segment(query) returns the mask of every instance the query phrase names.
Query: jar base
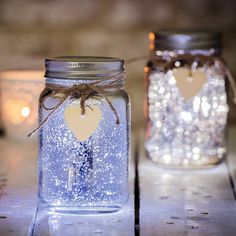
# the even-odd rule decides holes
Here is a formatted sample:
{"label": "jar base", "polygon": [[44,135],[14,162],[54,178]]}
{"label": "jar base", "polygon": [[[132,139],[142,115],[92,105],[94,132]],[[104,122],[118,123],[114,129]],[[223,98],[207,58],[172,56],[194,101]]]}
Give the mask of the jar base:
{"label": "jar base", "polygon": [[221,158],[217,158],[213,156],[208,158],[210,159],[209,160],[201,163],[202,164],[194,163],[189,163],[185,164],[182,162],[175,164],[177,163],[165,163],[159,158],[155,155],[151,155],[146,149],[145,151],[146,155],[151,161],[157,165],[162,168],[171,169],[177,169],[184,170],[182,169],[191,170],[196,170],[213,168],[221,163],[225,160],[226,154]]}
{"label": "jar base", "polygon": [[114,213],[120,210],[121,210],[121,208],[120,206],[116,206],[102,207],[104,206],[98,207],[74,207],[52,206],[44,205],[41,204],[42,207],[47,209],[50,213],[67,214],[101,214],[110,213]]}
{"label": "jar base", "polygon": [[151,159],[151,161],[155,163],[158,167],[165,169],[182,170],[195,170],[208,169],[216,167],[216,166],[221,164],[222,163],[224,159],[223,158],[220,162],[204,165],[198,165],[200,166],[196,165],[197,166],[193,165],[182,165],[166,164],[160,163],[157,161],[155,161]]}

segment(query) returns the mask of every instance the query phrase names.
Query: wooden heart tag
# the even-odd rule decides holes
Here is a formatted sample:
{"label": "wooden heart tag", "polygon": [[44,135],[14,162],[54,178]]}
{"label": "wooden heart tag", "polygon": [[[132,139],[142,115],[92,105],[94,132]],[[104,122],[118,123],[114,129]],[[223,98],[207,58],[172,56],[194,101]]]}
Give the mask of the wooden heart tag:
{"label": "wooden heart tag", "polygon": [[203,86],[207,81],[207,78],[205,73],[204,72],[204,71],[198,69],[193,71],[192,72],[190,76],[190,68],[177,68],[173,70],[173,74],[175,78],[176,82],[176,86],[177,86],[182,96],[187,100],[193,97],[199,93]]}
{"label": "wooden heart tag", "polygon": [[92,99],[88,99],[86,102],[87,105],[89,102],[89,107],[85,105],[85,114],[81,116],[81,111],[80,102],[76,101],[67,107],[64,112],[64,116],[66,123],[73,134],[81,141],[85,141],[95,132],[98,127],[102,117],[102,113],[98,105],[99,104],[91,103]]}

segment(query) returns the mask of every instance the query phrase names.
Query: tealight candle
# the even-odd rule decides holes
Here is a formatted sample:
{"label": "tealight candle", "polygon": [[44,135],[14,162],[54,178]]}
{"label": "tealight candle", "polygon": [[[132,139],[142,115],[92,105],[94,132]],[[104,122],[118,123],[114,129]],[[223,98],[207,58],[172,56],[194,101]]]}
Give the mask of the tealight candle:
{"label": "tealight candle", "polygon": [[0,73],[1,83],[1,111],[3,126],[6,131],[7,136],[13,138],[20,139],[22,140],[27,138],[27,134],[37,123],[37,112],[38,106],[37,101],[44,84],[43,77],[43,71],[29,70],[9,70],[7,71],[3,71]]}

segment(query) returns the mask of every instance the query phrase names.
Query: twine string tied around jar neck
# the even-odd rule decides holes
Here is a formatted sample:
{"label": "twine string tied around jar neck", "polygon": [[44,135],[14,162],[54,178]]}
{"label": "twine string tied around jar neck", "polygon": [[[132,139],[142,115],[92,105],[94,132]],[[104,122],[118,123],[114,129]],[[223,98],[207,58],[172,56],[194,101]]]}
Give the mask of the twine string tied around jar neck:
{"label": "twine string tied around jar neck", "polygon": [[[185,55],[186,58],[184,59],[190,59],[188,60],[192,61],[193,57],[197,56],[198,58],[202,60],[206,63],[213,63],[217,62],[221,65],[224,70],[225,75],[229,82],[231,90],[232,90],[233,96],[232,100],[235,105],[236,103],[236,84],[235,80],[232,75],[231,71],[229,70],[227,65],[225,61],[224,61],[220,58],[216,56],[212,56],[210,59],[209,55],[194,55],[188,54],[190,55]],[[126,60],[126,65],[136,63],[134,62],[145,60],[156,60],[157,58],[157,56],[152,54],[149,55],[151,56],[142,56],[136,57]],[[165,68],[166,69],[173,63],[171,59],[169,58],[176,59],[174,58],[178,55],[175,53],[169,53],[168,55],[169,59]],[[165,55],[166,51],[165,53],[158,55],[161,56]],[[190,76],[192,76],[192,72],[190,69]]]}
{"label": "twine string tied around jar neck", "polygon": [[[97,79],[93,82],[89,82],[78,84],[74,84],[71,86],[63,86],[50,83],[47,83],[45,88],[40,95],[39,104],[45,110],[50,112],[40,123],[37,128],[31,132],[26,136],[30,137],[44,125],[48,120],[56,111],[68,98],[75,99],[80,99],[81,115],[85,115],[85,107],[87,106],[92,109],[89,105],[86,105],[86,100],[90,98],[97,99],[95,100],[100,100],[100,95],[105,99],[115,116],[116,120],[115,124],[120,125],[120,120],[117,111],[108,97],[106,93],[106,89],[119,89],[123,88],[125,76],[125,72],[123,72],[101,79]],[[46,98],[57,95],[61,95],[58,102],[52,107],[47,107],[45,104]]]}
{"label": "twine string tied around jar neck", "polygon": [[[40,96],[40,105],[46,110],[51,111],[48,115],[39,125],[39,126],[27,135],[29,137],[42,127],[47,121],[50,117],[65,101],[69,97],[80,99],[81,114],[84,115],[85,113],[85,101],[89,98],[96,98],[98,94],[102,95],[108,103],[111,109],[116,117],[116,124],[120,123],[118,115],[116,110],[112,104],[109,98],[105,95],[105,90],[111,88],[117,89],[118,88],[122,88],[124,83],[124,73],[120,73],[116,75],[111,76],[104,80],[104,79],[100,80],[96,80],[96,82],[74,85],[72,87],[68,87],[53,85],[51,84],[46,86],[46,87],[43,91]],[[219,62],[222,66],[224,68],[226,77],[228,80],[233,93],[233,101],[236,105],[236,84],[234,79],[231,73],[226,64],[222,59],[214,56],[211,60],[215,60]],[[44,102],[47,97],[57,94],[63,94],[63,96],[56,105],[50,108],[46,107]],[[150,55],[152,56],[142,56],[136,57],[126,60],[126,65],[132,64],[139,61],[148,60],[155,60],[157,56]],[[200,56],[203,58],[208,58],[205,56]],[[117,79],[118,76],[121,79]],[[104,84],[101,82],[105,82]]]}

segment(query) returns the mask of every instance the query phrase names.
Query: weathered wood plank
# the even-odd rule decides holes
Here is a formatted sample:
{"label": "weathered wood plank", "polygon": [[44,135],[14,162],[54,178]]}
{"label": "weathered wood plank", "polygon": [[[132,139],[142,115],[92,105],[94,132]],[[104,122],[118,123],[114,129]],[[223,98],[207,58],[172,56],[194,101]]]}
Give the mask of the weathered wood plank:
{"label": "weathered wood plank", "polygon": [[215,235],[213,236],[224,235],[230,236],[236,235],[236,203],[229,179],[229,175],[227,167],[225,163],[210,169],[196,170],[191,170],[185,171],[164,169],[159,167],[155,164],[145,157],[144,149],[141,147],[139,171],[141,199],[140,204],[140,230],[141,235],[149,236],[182,235],[195,235],[204,236]]}
{"label": "weathered wood plank", "polygon": [[230,171],[230,175],[232,183],[232,187],[234,188],[235,196],[236,198],[236,126],[234,126],[230,128],[228,134],[228,152],[227,161],[228,167]]}
{"label": "weathered wood plank", "polygon": [[1,188],[0,195],[0,234],[5,236],[12,235],[23,236],[27,235],[29,225],[34,214],[36,202],[36,158],[37,148],[35,143],[23,143],[12,140],[0,138],[0,184]]}

